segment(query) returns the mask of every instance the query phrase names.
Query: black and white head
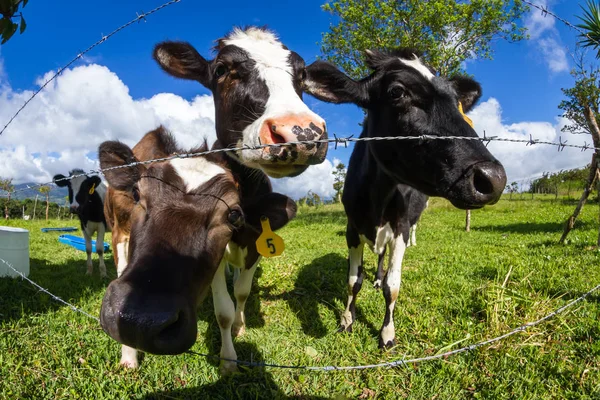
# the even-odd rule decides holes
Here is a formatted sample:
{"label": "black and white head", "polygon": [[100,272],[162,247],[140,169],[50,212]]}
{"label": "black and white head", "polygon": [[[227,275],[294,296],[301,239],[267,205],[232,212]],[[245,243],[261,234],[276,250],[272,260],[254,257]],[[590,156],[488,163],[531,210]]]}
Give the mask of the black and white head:
{"label": "black and white head", "polygon": [[[302,84],[306,75],[304,59],[283,45],[274,33],[264,28],[251,27],[243,29],[236,28],[226,36],[218,40],[215,48],[216,56],[211,60],[204,59],[191,44],[183,42],[164,42],[155,46],[154,57],[163,70],[175,77],[197,81],[213,92],[215,105],[217,137],[223,147],[238,147],[321,139],[327,138],[325,121],[309,109],[302,99]],[[246,166],[261,169],[274,178],[298,175],[310,165],[324,162],[328,145],[325,143],[237,151],[234,156]]]}
{"label": "black and white head", "polygon": [[[481,85],[471,78],[460,76],[449,78],[438,76],[421,59],[415,51],[408,49],[400,49],[390,52],[366,51],[367,62],[372,74],[358,82],[350,78],[330,63],[318,61],[308,66],[304,89],[308,93],[324,101],[336,103],[353,103],[369,111],[363,135],[374,136],[419,136],[423,135],[440,136],[478,137],[465,113],[472,109],[481,96]],[[379,166],[398,182],[412,186],[428,195],[446,197],[458,208],[476,208],[497,202],[505,186],[506,178],[504,168],[479,140],[400,140],[369,142],[369,148]]]}
{"label": "black and white head", "polygon": [[60,187],[67,187],[68,191],[70,210],[73,213],[78,213],[81,205],[87,203],[92,195],[98,190],[100,191],[100,198],[103,199],[105,189],[99,176],[87,176],[83,170],[79,169],[74,169],[69,172],[69,179],[62,174],[58,174],[53,177],[53,182]]}

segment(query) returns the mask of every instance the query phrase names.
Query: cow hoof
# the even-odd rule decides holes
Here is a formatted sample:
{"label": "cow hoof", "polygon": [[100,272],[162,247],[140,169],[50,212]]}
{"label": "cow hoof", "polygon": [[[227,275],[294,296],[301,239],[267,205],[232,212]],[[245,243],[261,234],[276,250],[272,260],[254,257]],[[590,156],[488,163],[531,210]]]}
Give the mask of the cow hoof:
{"label": "cow hoof", "polygon": [[393,350],[389,350],[392,349],[396,344],[395,339],[389,340],[386,342],[385,343],[381,337],[379,339],[379,348],[382,350],[387,351],[391,351],[393,354]]}
{"label": "cow hoof", "polygon": [[230,375],[238,372],[237,364],[233,362],[229,361],[220,361],[219,371],[222,376]]}
{"label": "cow hoof", "polygon": [[102,278],[107,279],[108,277],[106,273],[100,275],[101,277]]}
{"label": "cow hoof", "polygon": [[347,326],[341,325],[339,329],[338,330],[339,333],[352,333],[352,325]]}
{"label": "cow hoof", "polygon": [[378,290],[381,289],[382,282],[381,279],[377,279],[376,281],[375,279],[374,285],[373,283],[374,288]]}
{"label": "cow hoof", "polygon": [[241,324],[237,325],[235,323],[232,327],[232,333],[234,337],[240,337],[244,335],[246,333],[245,324]]}
{"label": "cow hoof", "polygon": [[88,270],[87,270],[85,274],[85,275],[90,276],[92,275],[92,271]]}
{"label": "cow hoof", "polygon": [[137,369],[139,366],[137,359],[121,359],[120,364],[120,366],[126,369]]}

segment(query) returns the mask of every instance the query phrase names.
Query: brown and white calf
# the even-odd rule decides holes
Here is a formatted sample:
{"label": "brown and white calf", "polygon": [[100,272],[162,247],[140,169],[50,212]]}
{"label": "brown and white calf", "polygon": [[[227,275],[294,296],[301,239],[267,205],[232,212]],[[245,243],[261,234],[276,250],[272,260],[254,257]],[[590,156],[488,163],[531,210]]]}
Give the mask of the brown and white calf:
{"label": "brown and white calf", "polygon": [[[269,217],[272,229],[279,229],[295,216],[297,205],[288,197],[272,192],[270,182],[264,174],[243,166],[238,162],[221,154],[214,154],[203,157],[182,158],[135,167],[116,169],[104,172],[112,190],[107,195],[107,217],[113,225],[114,234],[119,235],[123,229],[129,236],[128,252],[117,255],[120,276],[108,286],[102,305],[101,326],[110,336],[124,345],[121,364],[128,367],[137,367],[136,349],[156,354],[179,354],[190,348],[196,341],[197,330],[196,307],[211,286],[216,317],[221,331],[221,358],[237,359],[231,336],[244,332],[245,323],[244,308],[260,257],[254,245],[261,231],[260,217]],[[178,148],[172,136],[162,127],[145,135],[133,150],[119,142],[104,142],[99,149],[99,160],[103,169],[187,152]],[[227,289],[224,272],[227,264],[242,270],[234,286],[235,308]],[[236,369],[235,363],[226,362],[221,365],[222,373]],[[127,263],[122,263],[121,257],[127,257]],[[205,151],[205,147],[191,151]]]}
{"label": "brown and white calf", "polygon": [[[346,238],[349,250],[348,267],[348,303],[341,319],[341,330],[350,331],[355,320],[356,299],[364,278],[363,261],[363,250],[366,243],[379,257],[378,279],[382,279],[383,257],[387,247],[389,251],[388,268],[381,284],[386,304],[385,318],[379,335],[379,347],[388,348],[395,344],[395,332],[393,314],[401,282],[401,266],[415,209],[419,215],[427,201],[422,195],[445,197],[457,208],[473,209],[497,202],[505,186],[506,176],[503,167],[479,140],[399,140],[395,141],[363,141],[356,144],[350,159],[342,200],[348,219]],[[471,138],[478,136],[460,108],[467,112],[475,105],[481,95],[481,86],[471,78],[457,76],[449,79],[437,75],[410,49],[400,49],[390,52],[367,51],[367,63],[373,73],[359,81],[354,81],[328,62],[318,61],[307,68],[305,91],[325,101],[337,103],[354,103],[366,109],[367,113],[361,137],[434,136],[453,136]],[[406,196],[410,187],[417,189],[419,196]]]}
{"label": "brown and white calf", "polygon": [[92,254],[92,239],[94,234],[97,233],[96,249],[99,259],[99,269],[101,277],[107,277],[106,268],[104,261],[104,234],[111,229],[107,225],[103,210],[103,203],[107,189],[99,176],[95,175],[88,177],[82,169],[75,169],[69,172],[69,179],[62,174],[58,174],[53,177],[54,183],[60,187],[67,187],[70,207],[70,212],[77,214],[85,240],[87,259],[87,269],[86,274],[91,275],[93,271]]}

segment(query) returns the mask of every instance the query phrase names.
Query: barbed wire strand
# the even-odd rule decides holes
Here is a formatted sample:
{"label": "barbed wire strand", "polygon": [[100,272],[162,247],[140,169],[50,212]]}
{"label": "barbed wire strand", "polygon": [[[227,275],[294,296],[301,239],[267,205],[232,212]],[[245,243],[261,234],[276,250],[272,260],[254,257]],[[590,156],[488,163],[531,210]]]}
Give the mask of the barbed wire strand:
{"label": "barbed wire strand", "polygon": [[562,18],[556,14],[550,11],[547,6],[540,5],[527,0],[521,0],[525,3],[541,11],[543,16],[550,15],[570,28],[580,33],[581,36],[584,36],[590,40],[590,41],[595,43],[600,46],[600,42],[595,39],[583,30],[577,26]]}
{"label": "barbed wire strand", "polygon": [[[584,151],[591,150],[600,151],[600,148],[588,144],[580,145],[569,144],[559,137],[559,143],[533,139],[530,135],[530,139],[520,139],[502,138],[494,136],[486,136],[484,133],[484,137],[440,136],[425,135],[417,136],[368,137],[336,137],[327,139],[299,141],[232,148],[228,148],[214,149],[201,152],[192,153],[176,154],[166,157],[143,161],[139,161],[123,165],[101,169],[91,170],[82,174],[77,174],[67,177],[18,189],[10,191],[11,194],[17,193],[28,190],[36,189],[42,186],[50,185],[60,181],[65,181],[80,177],[97,174],[102,174],[108,171],[124,168],[128,168],[160,162],[168,161],[180,158],[191,158],[209,155],[219,153],[225,153],[238,151],[257,150],[274,147],[281,147],[312,144],[335,143],[336,149],[339,144],[346,146],[350,142],[354,143],[359,142],[409,140],[460,140],[481,141],[487,144],[492,141],[503,142],[521,143],[531,146],[538,144],[556,146],[560,152],[566,148],[574,148]],[[2,196],[6,197],[9,193],[4,189]]]}
{"label": "barbed wire strand", "polygon": [[15,268],[7,261],[1,258],[0,257],[0,261],[6,265],[10,269],[14,272],[18,274],[23,280],[25,280],[38,289],[42,292],[50,296],[54,300],[63,304],[70,308],[72,311],[81,313],[94,320],[100,322],[98,318],[89,314],[83,310],[80,309],[70,303],[55,295],[50,292],[49,291],[30,279],[26,276],[20,271]]}
{"label": "barbed wire strand", "polygon": [[66,69],[93,49],[108,40],[108,39],[122,30],[125,29],[136,22],[142,21],[146,21],[146,17],[159,11],[173,4],[180,2],[182,0],[171,0],[145,13],[137,13],[137,17],[114,30],[107,35],[103,35],[100,39],[78,54],[64,66],[60,68],[31,95],[3,127],[0,131],[1,136],[7,128],[15,119],[41,91],[43,91],[47,85],[53,81]]}
{"label": "barbed wire strand", "polygon": [[[526,323],[504,334],[494,338],[481,341],[474,344],[457,349],[430,356],[408,359],[397,360],[388,362],[374,364],[350,366],[317,366],[295,365],[284,365],[269,363],[239,360],[235,360],[198,352],[190,350],[186,351],[187,354],[224,361],[234,362],[239,365],[254,367],[303,370],[316,371],[340,371],[373,369],[377,368],[406,366],[413,364],[447,358],[453,355],[473,351],[481,347],[500,341],[516,334],[522,332],[553,318],[582,301],[600,288],[600,283],[579,297],[545,316],[535,321]],[[1,261],[25,280],[43,292],[49,295],[52,299],[68,306],[72,311],[81,313],[99,322],[98,318],[93,316],[56,296],[33,281],[17,270],[8,262],[0,258]]]}

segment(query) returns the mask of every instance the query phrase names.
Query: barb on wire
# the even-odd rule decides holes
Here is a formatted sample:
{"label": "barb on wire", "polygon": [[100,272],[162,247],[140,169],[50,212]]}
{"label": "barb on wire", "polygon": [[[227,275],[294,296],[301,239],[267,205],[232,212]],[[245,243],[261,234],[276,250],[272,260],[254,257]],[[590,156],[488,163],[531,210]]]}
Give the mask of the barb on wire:
{"label": "barb on wire", "polygon": [[562,18],[556,14],[550,11],[547,6],[537,4],[527,0],[523,0],[523,2],[541,11],[543,17],[549,15],[561,22],[570,28],[578,32],[582,36],[584,36],[592,42],[600,46],[600,42],[596,40],[596,39],[592,37],[586,32],[577,26]]}
{"label": "barb on wire", "polygon": [[0,262],[4,263],[7,267],[17,274],[24,280],[25,280],[38,289],[42,292],[50,296],[54,300],[63,304],[69,307],[72,311],[81,313],[92,319],[97,320],[95,321],[100,322],[99,318],[95,317],[84,311],[80,309],[68,302],[53,294],[35,282],[30,279],[26,276],[20,271],[15,268],[8,262],[0,257]]}
{"label": "barb on wire", "polygon": [[145,20],[147,15],[148,16],[155,13],[164,8],[176,3],[178,3],[182,0],[171,0],[145,13],[137,14],[136,18],[122,25],[107,35],[102,35],[100,40],[94,43],[83,51],[80,51],[75,57],[62,67],[60,68],[31,95],[9,120],[0,131],[1,136],[7,128],[14,120],[41,91],[45,89],[46,86],[54,80],[66,69],[78,60],[82,58],[85,54],[104,42],[117,33],[143,18]]}

